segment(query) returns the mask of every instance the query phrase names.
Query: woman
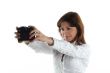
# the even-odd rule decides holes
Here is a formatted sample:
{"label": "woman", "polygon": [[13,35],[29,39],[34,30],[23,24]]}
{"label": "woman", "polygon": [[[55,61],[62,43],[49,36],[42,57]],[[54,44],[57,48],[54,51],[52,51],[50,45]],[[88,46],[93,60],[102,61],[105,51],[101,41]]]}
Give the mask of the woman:
{"label": "woman", "polygon": [[89,54],[89,50],[88,46],[85,41],[84,34],[84,27],[80,17],[78,14],[79,13],[73,12],[69,12],[65,14],[59,19],[59,20],[57,24],[58,28],[59,28],[59,32],[61,36],[63,39],[64,40],[59,40],[52,37],[49,37],[45,35],[36,28],[34,27],[35,28],[30,34],[30,39],[34,37],[35,37],[34,41],[26,43],[31,47],[35,49],[40,48],[39,50],[44,49],[51,51],[49,50],[51,50],[54,55],[54,57],[55,69],[56,73],[84,73],[88,63]]}

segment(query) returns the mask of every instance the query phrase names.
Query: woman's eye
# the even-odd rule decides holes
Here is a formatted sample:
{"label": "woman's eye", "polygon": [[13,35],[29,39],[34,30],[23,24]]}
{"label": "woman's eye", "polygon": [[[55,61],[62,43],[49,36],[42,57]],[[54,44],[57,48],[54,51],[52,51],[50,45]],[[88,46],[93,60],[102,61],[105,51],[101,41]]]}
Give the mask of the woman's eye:
{"label": "woman's eye", "polygon": [[[60,31],[64,31],[64,30],[63,28],[60,28]],[[65,30],[71,30],[70,29],[72,28],[66,28]]]}
{"label": "woman's eye", "polygon": [[67,28],[67,30],[70,30],[72,28]]}

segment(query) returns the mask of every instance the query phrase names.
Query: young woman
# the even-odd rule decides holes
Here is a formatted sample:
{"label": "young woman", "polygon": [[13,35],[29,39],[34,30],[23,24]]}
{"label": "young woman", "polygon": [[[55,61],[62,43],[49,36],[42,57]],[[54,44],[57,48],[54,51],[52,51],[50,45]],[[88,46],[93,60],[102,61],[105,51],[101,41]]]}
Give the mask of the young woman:
{"label": "young woman", "polygon": [[45,35],[40,31],[37,28],[33,27],[35,28],[30,34],[30,40],[33,36],[34,37],[36,38],[31,42],[26,43],[31,47],[37,50],[38,50],[37,47],[38,49],[43,51],[43,50],[47,51],[47,50],[51,51],[54,55],[55,71],[57,73],[84,73],[87,66],[88,65],[89,51],[88,45],[86,43],[84,36],[84,27],[80,17],[78,14],[79,13],[73,12],[69,12],[65,14],[59,19],[59,20],[57,24],[58,28],[59,28],[59,32],[61,36],[63,39],[64,40],[59,40],[52,37],[49,37]]}

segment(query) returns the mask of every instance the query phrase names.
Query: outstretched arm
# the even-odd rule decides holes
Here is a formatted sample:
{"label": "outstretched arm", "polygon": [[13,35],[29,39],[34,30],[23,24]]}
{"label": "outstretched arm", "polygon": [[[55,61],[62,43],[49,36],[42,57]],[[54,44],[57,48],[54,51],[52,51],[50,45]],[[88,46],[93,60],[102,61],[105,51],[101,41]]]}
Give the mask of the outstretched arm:
{"label": "outstretched arm", "polygon": [[87,44],[79,45],[72,44],[66,41],[62,40],[54,39],[54,43],[51,47],[56,50],[62,53],[73,57],[82,58],[88,58],[90,53],[89,48]]}
{"label": "outstretched arm", "polygon": [[[42,33],[37,29],[33,30],[30,34],[32,34],[31,36],[30,38],[32,38],[34,36],[35,36],[35,40],[39,40],[39,41],[47,43],[51,48],[49,49],[53,49],[58,51],[62,53],[63,54],[65,54],[73,57],[82,58],[88,58],[89,54],[89,50],[87,44],[79,45],[72,44],[68,42],[67,41],[54,39],[45,35]],[[33,35],[32,33],[34,33]]]}
{"label": "outstretched arm", "polygon": [[34,49],[37,53],[44,53],[49,54],[53,53],[53,50],[51,48],[53,47],[49,47],[46,43],[39,41],[38,41],[35,40],[27,44],[30,48]]}

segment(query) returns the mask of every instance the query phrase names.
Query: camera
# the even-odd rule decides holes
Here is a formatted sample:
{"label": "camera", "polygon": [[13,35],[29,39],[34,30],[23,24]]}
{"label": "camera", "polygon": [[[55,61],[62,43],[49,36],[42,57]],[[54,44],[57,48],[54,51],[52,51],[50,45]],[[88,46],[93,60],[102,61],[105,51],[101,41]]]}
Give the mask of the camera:
{"label": "camera", "polygon": [[34,37],[30,39],[29,40],[30,35],[28,34],[35,28],[31,26],[25,27],[27,26],[22,26],[20,27],[16,27],[17,32],[19,35],[18,34],[19,38],[17,38],[19,43],[21,43],[23,41],[31,41],[35,38]]}

